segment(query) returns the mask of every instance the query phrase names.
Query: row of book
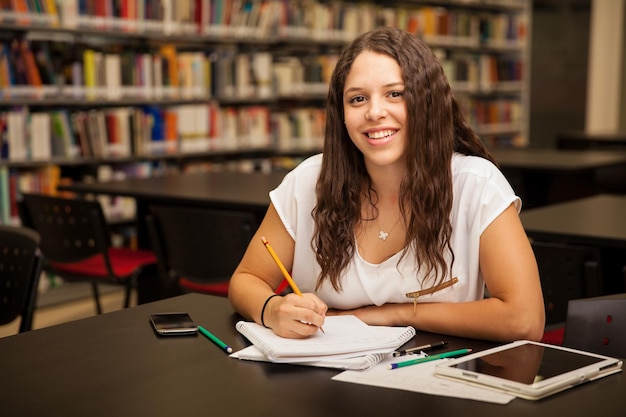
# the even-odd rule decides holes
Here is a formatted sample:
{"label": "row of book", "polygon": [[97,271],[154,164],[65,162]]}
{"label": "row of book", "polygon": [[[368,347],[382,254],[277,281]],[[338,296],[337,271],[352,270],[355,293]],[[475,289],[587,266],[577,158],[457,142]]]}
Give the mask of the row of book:
{"label": "row of book", "polygon": [[5,23],[42,26],[56,27],[60,25],[60,19],[57,4],[57,0],[2,0],[0,3],[0,23]]}
{"label": "row of book", "polygon": [[[73,193],[59,191],[57,186],[70,184],[74,179],[63,175],[61,167],[55,164],[49,164],[34,169],[22,170],[13,169],[6,166],[0,166],[0,224],[19,224],[18,202],[22,193],[39,193],[53,195],[65,195],[69,196]],[[78,180],[82,181],[109,181],[135,177],[148,177],[154,175],[164,175],[167,168],[161,164],[157,164],[146,162],[134,162],[129,164],[119,165],[114,167],[110,165],[100,165],[93,174],[88,174]],[[96,197],[101,201],[104,213],[107,219],[111,220],[132,218],[135,214],[136,210],[134,199],[121,197],[100,196]]]}
{"label": "row of book", "polygon": [[66,109],[32,112],[24,106],[8,110],[0,113],[1,158],[11,162],[33,161],[121,158],[174,154],[189,154],[230,150],[279,148],[283,150],[321,149],[325,123],[325,110],[312,107],[270,112],[269,106],[221,107],[213,102],[206,104],[186,104],[171,106],[118,107],[70,111]]}
{"label": "row of book", "polygon": [[211,94],[218,99],[245,99],[249,98],[262,99],[301,97],[314,97],[325,98],[327,93],[331,75],[335,67],[338,57],[337,53],[297,55],[273,55],[268,52],[241,52],[235,49],[221,49],[211,54],[212,62],[211,70],[214,75],[211,79]]}
{"label": "row of book", "polygon": [[522,105],[518,99],[504,98],[497,98],[476,100],[461,98],[459,102],[465,116],[468,121],[473,127],[479,136],[488,136],[500,134],[508,132],[519,132],[523,116]]}
{"label": "row of book", "polygon": [[274,143],[278,150],[288,151],[297,150],[322,150],[325,131],[326,115],[325,110],[319,108],[309,107],[305,108],[295,109],[288,112],[274,112],[272,115],[272,125],[274,136]]}
{"label": "row of book", "polygon": [[274,57],[269,51],[241,52],[234,48],[219,48],[209,51],[179,51],[171,43],[146,51],[122,50],[117,46],[98,49],[79,44],[70,49],[64,44],[51,41],[32,41],[22,38],[15,38],[0,45],[0,98],[63,98],[77,100],[164,99],[207,99],[213,97],[233,99],[272,99],[277,97],[307,94],[325,96],[329,80],[337,59],[337,53],[294,56],[283,55]]}
{"label": "row of book", "polygon": [[[526,23],[523,13],[510,13],[522,9],[526,3],[522,0],[500,4],[496,10],[453,7],[416,5],[392,6],[367,2],[342,1],[240,0],[56,0],[14,0],[3,2],[4,6],[0,13],[0,22],[34,25],[60,26],[70,28],[108,30],[186,35],[194,34],[248,38],[277,38],[291,37],[335,41],[347,41],[372,28],[383,25],[400,27],[436,41],[441,37],[454,38],[467,46],[476,46],[489,42],[501,43],[514,41],[524,41],[526,37]],[[482,5],[482,1],[465,1],[463,5]]]}
{"label": "row of book", "polygon": [[447,54],[442,50],[434,50],[454,91],[458,93],[488,93],[495,90],[504,91],[521,91],[524,74],[524,63],[520,57],[513,55],[506,55],[472,54],[455,52]]}
{"label": "row of book", "polygon": [[37,192],[49,194],[55,194],[61,178],[61,171],[59,167],[55,165],[50,165],[33,170],[25,172],[19,172],[14,170],[10,170],[7,166],[0,166],[0,224],[8,224],[19,225],[19,220],[18,207],[17,203],[19,196],[22,192]]}
{"label": "row of book", "polygon": [[[220,107],[216,102],[205,104],[188,104],[169,106],[114,107],[110,108],[70,111],[66,109],[31,112],[28,107],[20,107],[0,113],[1,157],[9,161],[45,161],[56,158],[60,160],[139,157],[168,154],[190,154],[214,151],[252,149],[304,150],[322,148],[325,125],[325,112],[323,108],[309,107],[271,111],[269,106]],[[506,126],[506,130],[519,130],[522,119],[522,106],[518,98],[496,97],[477,98],[459,97],[462,109],[468,120],[481,136],[498,132],[498,126]]]}
{"label": "row of book", "polygon": [[[323,98],[327,95],[327,87],[338,57],[336,53],[301,55],[274,55],[266,51],[242,52],[234,48],[220,48],[210,51],[178,51],[174,45],[163,45],[152,51],[121,50],[104,48],[99,50],[78,44],[69,52],[65,45],[50,41],[31,41],[21,38],[16,38],[0,46],[0,99],[19,98],[60,98],[90,101],[132,99],[206,99],[210,98],[238,100],[253,99],[257,100],[308,96]],[[500,83],[523,80],[522,61],[519,56],[504,54],[474,54],[456,51],[450,52],[435,48],[451,83],[464,82],[468,92],[491,91]]]}

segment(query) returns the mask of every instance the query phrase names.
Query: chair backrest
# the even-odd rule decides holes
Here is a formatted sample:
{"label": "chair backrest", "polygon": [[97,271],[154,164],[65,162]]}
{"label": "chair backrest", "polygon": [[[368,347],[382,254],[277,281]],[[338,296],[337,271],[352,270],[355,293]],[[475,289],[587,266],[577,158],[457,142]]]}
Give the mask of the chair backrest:
{"label": "chair backrest", "polygon": [[567,317],[563,341],[564,346],[622,358],[626,358],[626,293],[574,300],[569,301]]}
{"label": "chair backrest", "polygon": [[20,332],[30,330],[32,325],[32,318],[35,307],[37,290],[41,268],[41,261],[38,251],[40,236],[34,231],[24,227],[0,226],[0,324],[8,324],[21,315]]}
{"label": "chair backrest", "polygon": [[600,249],[591,247],[532,241],[532,245],[538,265],[543,293],[546,312],[546,324],[552,324],[565,322],[569,300],[602,295],[602,274]]}
{"label": "chair backrest", "polygon": [[235,211],[160,205],[149,206],[149,213],[146,219],[153,249],[157,255],[163,277],[168,280],[167,284],[170,285],[180,277],[204,283],[227,281],[236,268],[257,228],[256,220],[252,213]]}
{"label": "chair backrest", "polygon": [[40,248],[47,260],[55,262],[77,262],[99,254],[105,255],[107,248],[111,247],[108,227],[99,202],[81,199],[73,199],[37,194],[23,193],[20,205],[20,216],[25,225],[37,231],[41,236]]}

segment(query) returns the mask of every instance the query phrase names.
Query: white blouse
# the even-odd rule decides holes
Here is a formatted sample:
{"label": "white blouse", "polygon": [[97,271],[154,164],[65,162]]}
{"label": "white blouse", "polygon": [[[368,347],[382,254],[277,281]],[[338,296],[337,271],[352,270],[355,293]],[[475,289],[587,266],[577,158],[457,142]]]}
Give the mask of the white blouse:
{"label": "white blouse", "polygon": [[[321,166],[322,158],[320,154],[307,159],[286,175],[281,184],[270,193],[271,200],[288,232],[295,241],[295,249],[292,276],[302,292],[315,292],[331,308],[350,309],[368,305],[414,302],[405,294],[433,287],[432,279],[424,282],[422,274],[418,273],[412,248],[398,264],[402,252],[398,253],[379,264],[371,264],[362,259],[357,250],[341,278],[342,292],[336,292],[328,281],[318,291],[314,290],[320,271],[311,245],[314,229],[314,224],[311,213],[316,203],[315,189]],[[479,300],[484,297],[484,281],[479,269],[479,242],[481,234],[492,221],[513,203],[520,212],[521,200],[515,194],[507,180],[494,164],[484,158],[455,154],[452,159],[453,189],[453,203],[450,218],[453,229],[450,243],[455,256],[451,277],[458,277],[458,282],[446,288],[418,298],[417,302],[458,302]]]}

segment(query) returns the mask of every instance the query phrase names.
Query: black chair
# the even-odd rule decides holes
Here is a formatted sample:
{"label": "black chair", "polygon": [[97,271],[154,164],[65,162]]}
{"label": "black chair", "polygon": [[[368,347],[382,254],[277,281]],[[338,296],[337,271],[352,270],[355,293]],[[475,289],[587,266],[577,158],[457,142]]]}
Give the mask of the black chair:
{"label": "black chair", "polygon": [[22,227],[0,226],[0,324],[8,324],[21,316],[19,333],[31,330],[41,268],[41,258],[38,251],[40,236],[35,231]]}
{"label": "black chair", "polygon": [[228,284],[231,276],[237,266],[257,228],[256,220],[252,213],[245,212],[161,205],[151,205],[146,220],[152,247],[157,255],[159,268],[164,284],[171,294],[183,292],[198,292],[222,296],[228,296]]}
{"label": "black chair", "polygon": [[575,299],[597,296],[602,294],[602,276],[601,255],[600,248],[547,242],[532,241],[532,246],[538,265],[544,299],[546,314],[546,324],[564,323],[567,315],[568,301]]}
{"label": "black chair", "polygon": [[574,300],[569,302],[563,342],[564,346],[616,357],[626,358],[626,293]]}
{"label": "black chair", "polygon": [[106,283],[125,286],[124,308],[129,307],[132,290],[136,287],[138,277],[146,268],[156,265],[156,257],[152,251],[113,247],[111,243],[110,232],[99,202],[94,200],[74,199],[37,194],[24,193],[19,206],[22,223],[39,232],[42,238],[40,247],[44,258],[44,269],[69,281],[86,281],[91,283],[97,314],[102,312],[99,296],[98,283]]}

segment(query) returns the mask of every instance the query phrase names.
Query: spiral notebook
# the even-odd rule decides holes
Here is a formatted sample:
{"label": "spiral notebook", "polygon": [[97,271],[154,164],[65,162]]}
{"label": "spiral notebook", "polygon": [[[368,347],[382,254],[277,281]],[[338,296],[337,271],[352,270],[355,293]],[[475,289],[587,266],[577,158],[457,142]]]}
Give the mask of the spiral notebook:
{"label": "spiral notebook", "polygon": [[[391,355],[391,352],[385,352],[381,353],[368,353],[364,355],[339,359],[321,359],[313,361],[295,362],[289,362],[287,364],[339,369],[344,370],[350,370],[359,371],[369,369],[375,366],[387,357]],[[273,362],[254,345],[251,345],[247,347],[231,354],[230,357],[243,360],[267,362]]]}
{"label": "spiral notebook", "polygon": [[239,321],[236,325],[236,329],[252,343],[269,361],[284,363],[296,363],[333,360],[339,360],[374,354],[383,354],[392,352],[411,339],[416,333],[414,327],[369,326],[353,315],[327,316],[324,325],[324,334],[321,331],[306,339],[293,339],[280,337],[271,330],[253,322]]}

